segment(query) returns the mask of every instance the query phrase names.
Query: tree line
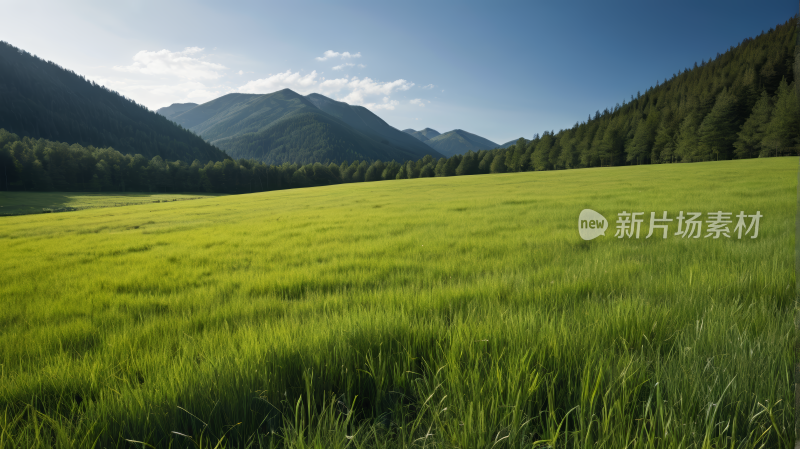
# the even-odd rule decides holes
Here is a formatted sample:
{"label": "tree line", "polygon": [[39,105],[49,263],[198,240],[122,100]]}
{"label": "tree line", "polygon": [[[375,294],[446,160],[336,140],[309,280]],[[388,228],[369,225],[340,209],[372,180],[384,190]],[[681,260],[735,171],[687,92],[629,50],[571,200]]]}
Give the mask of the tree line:
{"label": "tree line", "polygon": [[268,165],[261,162],[246,159],[202,162],[166,161],[159,156],[147,159],[140,155],[124,155],[112,148],[97,148],[18,136],[0,128],[0,189],[21,191],[172,192],[246,193],[357,182],[513,172],[537,170],[538,156],[555,138],[549,132],[531,141],[520,140],[517,144],[505,149],[483,150],[436,160],[429,155],[416,161],[399,162],[363,161],[328,163]]}
{"label": "tree line", "polygon": [[98,148],[19,136],[0,128],[0,188],[5,190],[121,192],[125,191],[242,193],[357,182],[425,177],[462,175],[508,171],[503,163],[505,150],[494,150],[436,159],[429,155],[421,159],[404,163],[360,160],[349,163],[328,163],[268,165],[262,162],[247,159],[202,162],[166,161],[159,156],[147,159],[141,155],[123,154],[111,148]]}

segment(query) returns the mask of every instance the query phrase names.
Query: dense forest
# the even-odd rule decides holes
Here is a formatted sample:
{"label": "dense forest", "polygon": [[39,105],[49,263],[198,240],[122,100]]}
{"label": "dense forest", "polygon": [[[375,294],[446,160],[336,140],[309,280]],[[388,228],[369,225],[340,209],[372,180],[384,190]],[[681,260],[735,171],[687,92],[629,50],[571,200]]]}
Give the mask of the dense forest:
{"label": "dense forest", "polygon": [[110,90],[84,78],[51,62],[45,61],[5,42],[0,41],[0,127],[23,136],[75,143],[85,146],[112,147],[124,153],[141,154],[149,159],[155,156],[173,160],[190,160],[194,159],[220,161],[226,158],[225,153],[191,132],[176,125],[164,117]]}
{"label": "dense forest", "polygon": [[536,135],[532,140],[520,139],[510,147],[474,152],[438,159],[428,155],[418,160],[401,163],[376,160],[357,160],[353,162],[268,165],[254,160],[238,159],[212,160],[204,159],[166,160],[159,155],[148,158],[140,154],[125,154],[111,147],[101,148],[19,136],[0,129],[0,189],[11,190],[198,192],[241,193],[342,183],[396,179],[655,163],[685,162],[793,155],[800,154],[800,113],[792,68],[798,17],[753,39],[748,39],[724,54],[677,74],[610,110],[599,112],[570,129]]}

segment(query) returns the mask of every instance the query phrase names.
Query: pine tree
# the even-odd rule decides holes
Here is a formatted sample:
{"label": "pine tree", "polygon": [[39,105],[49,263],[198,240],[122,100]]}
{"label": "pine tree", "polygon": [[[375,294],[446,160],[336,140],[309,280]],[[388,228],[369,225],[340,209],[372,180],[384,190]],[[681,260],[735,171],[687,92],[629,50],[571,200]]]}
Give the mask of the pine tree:
{"label": "pine tree", "polygon": [[456,170],[456,175],[460,176],[465,175],[469,175],[478,173],[478,161],[476,160],[475,153],[470,150],[465,154]]}
{"label": "pine tree", "polygon": [[697,150],[699,142],[698,129],[700,125],[700,120],[699,113],[693,111],[683,119],[679,128],[676,142],[675,157],[684,162],[689,162],[698,160]]}
{"label": "pine tree", "polygon": [[699,143],[698,154],[701,160],[730,159],[738,127],[735,120],[737,99],[725,88],[717,97],[713,107],[703,120],[698,130]]}
{"label": "pine tree", "polygon": [[551,148],[553,144],[553,135],[549,132],[544,132],[540,140],[536,145],[531,157],[531,169],[537,171],[549,169],[549,156]]}
{"label": "pine tree", "polygon": [[800,114],[798,114],[798,104],[794,89],[794,82],[790,87],[784,77],[779,85],[775,99],[775,106],[762,143],[761,156],[788,154],[797,154],[797,148],[800,144],[800,133],[798,129],[800,121]]}
{"label": "pine tree", "polygon": [[624,128],[619,120],[612,120],[608,127],[606,128],[601,141],[600,141],[598,150],[600,159],[602,164],[613,166],[621,165],[624,160],[624,145],[625,141]]}
{"label": "pine tree", "polygon": [[639,120],[633,137],[626,151],[627,154],[626,159],[627,162],[634,162],[637,164],[645,163],[650,157],[656,134],[658,127],[660,116],[652,107],[650,113],[645,119]]}
{"label": "pine tree", "polygon": [[502,173],[506,172],[505,156],[506,152],[505,150],[499,150],[498,154],[496,154],[491,164],[490,169],[490,173]]}
{"label": "pine tree", "polygon": [[764,90],[752,110],[751,114],[743,125],[738,135],[738,140],[734,143],[736,158],[750,158],[758,156],[761,150],[762,141],[771,117],[773,107],[772,100]]}

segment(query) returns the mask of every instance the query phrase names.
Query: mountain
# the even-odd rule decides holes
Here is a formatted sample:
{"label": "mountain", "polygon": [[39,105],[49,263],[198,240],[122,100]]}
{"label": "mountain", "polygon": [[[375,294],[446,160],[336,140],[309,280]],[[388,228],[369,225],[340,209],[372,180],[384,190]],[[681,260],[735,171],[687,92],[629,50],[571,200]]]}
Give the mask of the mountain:
{"label": "mountain", "polygon": [[195,103],[176,103],[166,107],[160,108],[155,112],[169,119],[177,115],[187,111],[199,105]]}
{"label": "mountain", "polygon": [[458,154],[464,154],[470,151],[476,152],[480,150],[496,149],[499,145],[489,140],[462,130],[457,129],[446,133],[438,135],[426,141],[427,144],[442,154],[448,157]]}
{"label": "mountain", "polygon": [[357,160],[417,160],[426,154],[441,157],[436,151],[395,129],[364,108],[351,106],[317,94],[303,97],[288,88],[271,94],[229,94],[173,116],[172,120],[225,150],[234,158],[251,158],[271,164],[350,161]]}
{"label": "mountain", "polygon": [[439,132],[430,128],[426,128],[420,131],[416,131],[412,129],[407,129],[402,131],[411,135],[419,140],[423,142],[427,142],[428,140],[441,134]]}
{"label": "mountain", "polygon": [[123,154],[140,154],[149,159],[158,156],[166,160],[203,161],[221,161],[227,157],[224,153],[188,130],[182,129],[164,117],[106,88],[89,81],[73,72],[32,55],[5,42],[0,41],[0,127],[21,136],[98,147],[111,147]]}
{"label": "mountain", "polygon": [[437,157],[442,157],[430,147],[405,133],[391,126],[379,117],[362,106],[353,106],[346,103],[333,100],[320,94],[313,93],[305,97],[314,105],[321,110],[341,120],[358,131],[379,141],[385,141],[394,146],[412,152],[415,160],[421,158],[428,154]]}

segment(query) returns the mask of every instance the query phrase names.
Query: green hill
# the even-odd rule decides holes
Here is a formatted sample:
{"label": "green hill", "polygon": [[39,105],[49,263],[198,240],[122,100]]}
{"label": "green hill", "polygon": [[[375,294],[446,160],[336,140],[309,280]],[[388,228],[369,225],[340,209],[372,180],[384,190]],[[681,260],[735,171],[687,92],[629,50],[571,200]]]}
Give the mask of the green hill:
{"label": "green hill", "polygon": [[159,108],[156,112],[161,115],[169,119],[173,117],[183,113],[199,105],[195,103],[176,103],[167,107]]}
{"label": "green hill", "polygon": [[272,164],[351,161],[356,160],[416,160],[427,154],[440,157],[435,151],[390,126],[366,109],[331,100],[323,96],[303,97],[288,88],[274,93],[264,95],[248,94],[229,94],[172,117],[176,123],[195,132],[213,144],[223,148],[234,158],[250,158]]}
{"label": "green hill", "polygon": [[465,154],[469,151],[477,152],[481,150],[487,150],[497,148],[499,145],[489,140],[462,130],[458,129],[430,138],[426,143],[442,154],[448,157],[459,154]]}
{"label": "green hill", "polygon": [[73,72],[32,55],[5,42],[0,41],[0,127],[18,135],[98,147],[111,147],[124,154],[140,154],[148,158],[156,156],[171,160],[221,161],[227,157],[223,152],[192,133],[175,125],[166,118],[106,88],[89,81]]}

